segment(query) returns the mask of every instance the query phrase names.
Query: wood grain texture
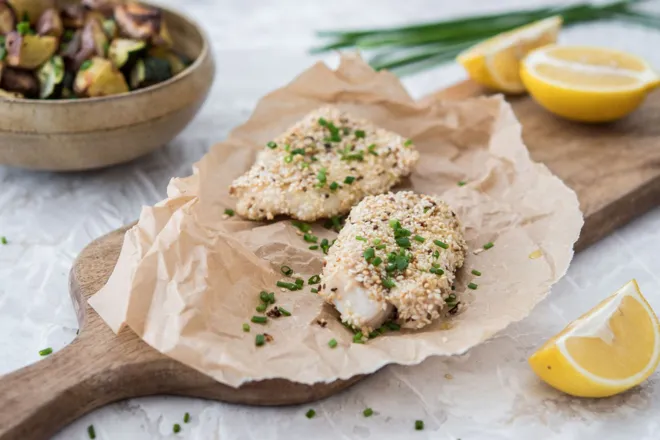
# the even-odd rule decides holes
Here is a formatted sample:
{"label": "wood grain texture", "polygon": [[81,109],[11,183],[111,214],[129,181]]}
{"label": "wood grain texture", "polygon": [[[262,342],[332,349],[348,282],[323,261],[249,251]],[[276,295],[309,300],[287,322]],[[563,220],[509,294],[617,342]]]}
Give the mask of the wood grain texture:
{"label": "wood grain texture", "polygon": [[360,375],[349,380],[311,386],[282,380],[269,380],[249,383],[239,388],[226,386],[154,350],[128,329],[116,336],[85,301],[105,284],[115,265],[126,228],[122,228],[92,242],[79,256],[70,273],[70,291],[80,325],[79,335],[70,345],[39,362],[0,378],[0,440],[39,440],[48,438],[64,426],[91,410],[112,402],[133,397],[160,394],[190,396],[251,405],[288,405],[315,401],[336,393],[359,381]]}
{"label": "wood grain texture", "polygon": [[[590,125],[571,122],[554,116],[539,106],[528,96],[508,98],[523,128],[523,137],[533,159],[543,163],[577,193],[586,220],[575,250],[581,250],[654,207],[660,206],[660,91],[649,96],[643,106],[628,117],[615,123]],[[462,99],[489,94],[474,82],[466,81],[431,95],[424,99]]]}
{"label": "wood grain texture", "polygon": [[104,167],[133,160],[167,144],[188,125],[206,99],[213,81],[215,68],[208,41],[199,27],[187,18],[171,11],[164,9],[167,22],[177,50],[196,62],[176,76],[162,83],[130,93],[105,97],[73,100],[0,100],[0,164],[31,169],[55,171],[85,170]]}

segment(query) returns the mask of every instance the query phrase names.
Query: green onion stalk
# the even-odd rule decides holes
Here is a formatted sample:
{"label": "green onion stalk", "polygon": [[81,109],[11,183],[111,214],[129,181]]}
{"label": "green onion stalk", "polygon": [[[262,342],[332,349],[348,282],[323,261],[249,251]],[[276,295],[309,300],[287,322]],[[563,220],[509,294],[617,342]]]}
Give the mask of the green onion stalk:
{"label": "green onion stalk", "polygon": [[324,45],[312,49],[312,53],[321,53],[335,50],[352,48],[373,52],[368,61],[375,70],[388,69],[400,75],[415,73],[454,60],[459,53],[479,42],[504,32],[556,15],[562,15],[564,26],[571,26],[583,23],[606,20],[616,20],[660,30],[660,17],[636,10],[634,6],[646,0],[618,0],[602,4],[582,3],[559,7],[547,7],[473,16],[391,28],[356,30],[328,30],[318,32],[318,37],[331,40]]}

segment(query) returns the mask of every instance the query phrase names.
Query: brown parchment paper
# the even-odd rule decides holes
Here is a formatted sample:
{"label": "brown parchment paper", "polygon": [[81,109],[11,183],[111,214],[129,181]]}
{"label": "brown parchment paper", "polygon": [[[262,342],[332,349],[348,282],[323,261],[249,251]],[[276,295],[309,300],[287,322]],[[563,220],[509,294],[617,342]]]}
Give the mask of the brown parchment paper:
{"label": "brown parchment paper", "polygon": [[[567,270],[583,222],[576,195],[542,165],[532,162],[521,139],[521,128],[508,104],[501,97],[473,99],[461,102],[422,103],[413,102],[395,75],[374,71],[356,55],[344,56],[336,72],[321,64],[314,65],[288,85],[262,98],[250,119],[213,148],[195,166],[192,177],[171,180],[166,201],[143,209],[138,224],[127,232],[117,266],[106,286],[89,300],[91,305],[116,333],[126,325],[157,350],[224,383],[234,386],[250,381],[277,377],[303,383],[329,382],[375,371],[389,363],[416,364],[431,355],[459,355],[509,325],[525,317]],[[448,322],[438,322],[420,331],[391,332],[363,344],[352,344],[352,334],[338,322],[336,313],[306,287],[300,292],[282,292],[275,287],[281,264],[289,265],[306,279],[321,272],[323,253],[309,249],[287,219],[270,223],[248,222],[236,217],[223,219],[224,208],[234,206],[226,191],[231,181],[247,170],[264,144],[314,108],[330,103],[414,140],[422,156],[413,174],[400,188],[441,195],[462,218],[471,251],[492,240],[496,247],[477,254],[470,252],[456,288],[469,307]],[[293,316],[270,320],[266,326],[251,323],[252,331],[246,334],[241,327],[254,315],[260,290],[276,291],[277,303],[291,312]],[[255,334],[263,332],[273,335],[274,341],[261,348],[254,345]],[[466,283],[473,281],[472,268],[482,272],[476,291],[466,290]],[[314,232],[321,237],[333,237],[332,233],[315,224]],[[329,321],[325,329],[315,323],[319,317]],[[327,345],[333,337],[340,343],[334,350]],[[457,181],[468,181],[460,188]]]}

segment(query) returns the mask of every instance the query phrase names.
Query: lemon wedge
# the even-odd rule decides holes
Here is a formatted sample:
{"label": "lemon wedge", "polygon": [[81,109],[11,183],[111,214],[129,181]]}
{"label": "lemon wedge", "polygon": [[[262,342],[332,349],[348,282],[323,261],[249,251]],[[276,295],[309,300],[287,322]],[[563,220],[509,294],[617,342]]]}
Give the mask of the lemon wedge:
{"label": "lemon wedge", "polygon": [[635,280],[632,280],[589,312],[570,324],[561,332],[549,340],[529,358],[529,363],[536,374],[548,384],[571,395],[582,397],[605,397],[620,393],[641,383],[654,372],[660,359],[660,325],[657,317],[641,293]]}
{"label": "lemon wedge", "polygon": [[523,93],[525,89],[519,75],[520,69],[520,61],[532,50],[556,42],[557,36],[562,24],[562,16],[553,16],[498,35],[480,43],[466,50],[458,55],[457,60],[465,69],[472,80],[488,88],[507,93]]}
{"label": "lemon wedge", "polygon": [[573,120],[585,122],[606,122],[615,120],[625,116],[634,110],[642,103],[648,92],[658,85],[659,77],[645,61],[635,56],[611,49],[595,47],[550,45],[531,52],[522,62],[520,75],[527,90],[539,104],[555,114]]}

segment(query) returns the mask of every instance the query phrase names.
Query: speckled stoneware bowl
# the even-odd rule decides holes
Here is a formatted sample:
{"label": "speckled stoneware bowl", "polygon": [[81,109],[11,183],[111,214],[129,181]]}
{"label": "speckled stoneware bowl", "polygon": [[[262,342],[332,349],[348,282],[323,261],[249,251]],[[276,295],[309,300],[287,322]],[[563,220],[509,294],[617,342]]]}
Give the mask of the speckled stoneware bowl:
{"label": "speckled stoneware bowl", "polygon": [[158,5],[162,9],[174,42],[175,50],[195,60],[188,68],[167,81],[133,92],[106,97],[71,100],[38,100],[16,99],[0,101],[0,164],[37,170],[62,171],[85,170],[104,167],[129,161],[146,154],[166,144],[185,128],[195,115],[205,100],[213,81],[215,68],[208,40],[199,26],[186,17]]}

